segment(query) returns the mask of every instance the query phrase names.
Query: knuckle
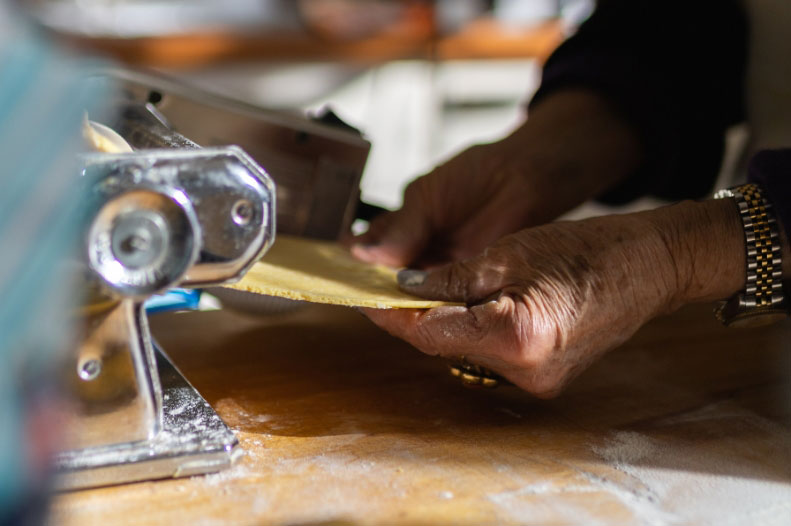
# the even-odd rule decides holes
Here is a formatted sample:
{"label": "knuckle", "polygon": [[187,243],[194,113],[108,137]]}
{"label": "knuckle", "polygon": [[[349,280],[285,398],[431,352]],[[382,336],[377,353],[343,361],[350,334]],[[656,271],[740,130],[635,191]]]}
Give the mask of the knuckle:
{"label": "knuckle", "polygon": [[510,331],[509,337],[513,340],[512,353],[507,359],[511,366],[520,371],[523,379],[522,388],[538,398],[549,399],[557,397],[563,390],[567,382],[566,373],[563,368],[559,368],[555,354],[558,350],[542,341],[542,336],[533,334],[531,338],[525,337],[523,328],[515,325]]}
{"label": "knuckle", "polygon": [[450,336],[447,330],[443,331],[438,331],[435,325],[421,321],[415,326],[415,346],[425,353],[431,355],[441,355],[447,345],[446,341]]}
{"label": "knuckle", "polygon": [[562,392],[566,384],[565,378],[561,375],[553,374],[543,374],[535,377],[528,391],[535,396],[541,399],[552,399],[558,397]]}
{"label": "knuckle", "polygon": [[517,350],[514,356],[509,360],[513,366],[521,370],[528,371],[533,371],[540,368],[541,364],[532,354],[523,350]]}
{"label": "knuckle", "polygon": [[533,391],[531,394],[540,399],[546,400],[550,400],[559,397],[563,390],[562,386],[558,386],[556,387],[551,387],[543,388]]}
{"label": "knuckle", "polygon": [[415,210],[422,210],[427,205],[431,203],[431,198],[433,191],[433,187],[437,186],[436,182],[432,183],[432,179],[436,179],[435,171],[415,179],[406,186],[404,190],[404,201],[402,209],[408,209],[413,212]]}
{"label": "knuckle", "polygon": [[380,236],[384,234],[392,228],[393,224],[397,221],[398,217],[397,212],[387,212],[377,217],[376,217],[370,222],[368,230],[365,236],[371,237],[374,236]]}
{"label": "knuckle", "polygon": [[518,313],[508,317],[508,324],[504,331],[505,337],[507,340],[507,347],[511,349],[510,361],[512,365],[522,370],[532,372],[544,369],[548,363],[549,359],[548,353],[544,352],[543,346],[532,330],[529,319],[525,318],[524,313]]}
{"label": "knuckle", "polygon": [[449,267],[448,271],[444,277],[445,281],[443,284],[445,289],[449,291],[452,296],[460,298],[465,302],[469,302],[469,295],[468,291],[470,279],[475,279],[475,273],[470,267],[468,261],[461,261]]}
{"label": "knuckle", "polygon": [[452,296],[469,304],[481,299],[491,291],[492,287],[498,283],[497,278],[499,274],[491,272],[479,258],[470,258],[450,265],[442,275],[442,282],[440,286]]}
{"label": "knuckle", "polygon": [[489,276],[503,281],[511,279],[530,264],[529,258],[525,256],[514,242],[513,235],[503,238],[484,250],[481,257],[485,258],[486,264],[485,268]]}
{"label": "knuckle", "polygon": [[451,307],[452,311],[443,311],[439,309],[435,312],[430,311],[422,317],[415,328],[416,339],[420,342],[421,349],[432,354],[457,356],[463,354],[468,354],[475,349],[479,349],[488,332],[488,327],[482,326],[473,314],[464,307]]}
{"label": "knuckle", "polygon": [[406,200],[421,194],[421,187],[425,185],[425,176],[422,176],[415,179],[408,183],[404,190],[404,196]]}

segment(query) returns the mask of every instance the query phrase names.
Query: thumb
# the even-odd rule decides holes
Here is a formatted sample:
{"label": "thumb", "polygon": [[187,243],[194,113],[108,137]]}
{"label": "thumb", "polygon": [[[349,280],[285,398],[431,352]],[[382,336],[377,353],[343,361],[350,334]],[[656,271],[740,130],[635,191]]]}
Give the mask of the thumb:
{"label": "thumb", "polygon": [[397,267],[407,266],[416,260],[424,250],[431,236],[431,229],[428,220],[425,215],[416,210],[401,209],[397,211],[384,214],[376,218],[371,222],[369,230],[365,233],[355,238],[351,247],[351,252],[354,257],[363,261]]}
{"label": "thumb", "polygon": [[469,305],[482,302],[501,290],[506,283],[502,266],[494,265],[482,254],[473,258],[452,263],[426,271],[422,270],[406,269],[399,271],[397,277],[400,288],[407,292],[424,298],[448,301],[462,302]]}

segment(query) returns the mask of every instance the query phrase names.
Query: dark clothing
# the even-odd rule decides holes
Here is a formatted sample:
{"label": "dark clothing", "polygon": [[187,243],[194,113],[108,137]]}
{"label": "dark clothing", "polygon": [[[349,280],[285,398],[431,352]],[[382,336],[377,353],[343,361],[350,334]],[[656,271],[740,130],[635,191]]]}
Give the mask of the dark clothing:
{"label": "dark clothing", "polygon": [[782,149],[780,150],[767,150],[759,152],[752,157],[748,169],[748,181],[759,184],[763,188],[768,199],[773,205],[778,220],[784,228],[787,237],[791,238],[791,149]]}
{"label": "dark clothing", "polygon": [[620,204],[646,194],[670,200],[702,197],[711,191],[722,159],[726,127],[744,120],[744,81],[746,65],[748,26],[745,13],[736,0],[601,0],[598,8],[573,37],[560,46],[546,63],[541,85],[531,104],[538,102],[549,92],[568,87],[587,87],[601,94],[634,125],[642,138],[647,156],[643,167],[630,178],[600,196],[600,200],[612,204]]}

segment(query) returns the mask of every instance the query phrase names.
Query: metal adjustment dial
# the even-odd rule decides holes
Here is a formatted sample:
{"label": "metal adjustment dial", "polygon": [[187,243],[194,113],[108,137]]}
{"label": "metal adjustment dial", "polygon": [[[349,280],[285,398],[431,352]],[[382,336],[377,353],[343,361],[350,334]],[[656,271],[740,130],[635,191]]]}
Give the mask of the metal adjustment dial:
{"label": "metal adjustment dial", "polygon": [[87,243],[88,259],[91,267],[111,290],[123,296],[134,297],[144,297],[178,284],[198,258],[200,245],[199,238],[200,226],[191,205],[181,191],[167,188],[138,188],[121,193],[104,204],[96,215],[89,231]]}

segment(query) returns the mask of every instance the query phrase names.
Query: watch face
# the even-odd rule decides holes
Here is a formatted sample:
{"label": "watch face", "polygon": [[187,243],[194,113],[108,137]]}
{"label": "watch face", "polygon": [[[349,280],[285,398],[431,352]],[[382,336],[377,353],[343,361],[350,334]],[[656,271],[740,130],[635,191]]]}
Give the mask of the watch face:
{"label": "watch face", "polygon": [[788,315],[787,311],[774,309],[763,311],[755,311],[738,314],[726,323],[728,327],[743,328],[749,328],[769,325],[786,319]]}

